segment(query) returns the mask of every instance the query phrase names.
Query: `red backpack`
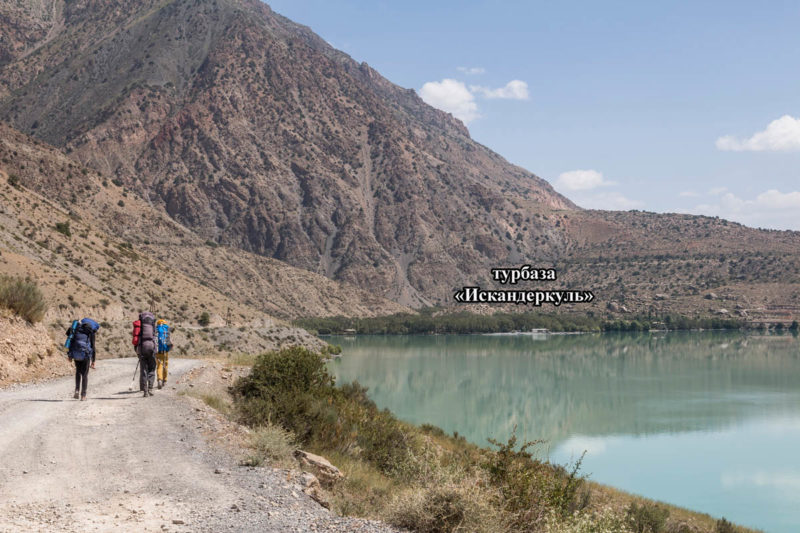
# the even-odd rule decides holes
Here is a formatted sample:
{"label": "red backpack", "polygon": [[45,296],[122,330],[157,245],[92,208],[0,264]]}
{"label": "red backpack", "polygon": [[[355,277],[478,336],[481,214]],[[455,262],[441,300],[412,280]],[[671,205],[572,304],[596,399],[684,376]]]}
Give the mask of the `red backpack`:
{"label": "red backpack", "polygon": [[135,347],[139,345],[141,329],[141,320],[137,320],[133,322],[132,342]]}

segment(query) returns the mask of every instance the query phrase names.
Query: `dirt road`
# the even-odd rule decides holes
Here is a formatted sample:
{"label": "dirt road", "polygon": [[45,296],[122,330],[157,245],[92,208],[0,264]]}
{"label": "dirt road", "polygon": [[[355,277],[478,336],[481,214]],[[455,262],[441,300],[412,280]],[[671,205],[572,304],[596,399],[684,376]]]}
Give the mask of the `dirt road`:
{"label": "dirt road", "polygon": [[[202,436],[202,426],[195,408],[171,386],[155,393],[153,398],[142,398],[138,391],[128,392],[136,361],[132,359],[98,360],[98,369],[90,373],[88,402],[72,400],[72,377],[0,391],[0,531],[370,531],[391,531],[387,526],[374,522],[336,517],[306,496],[287,471],[239,466],[235,458],[211,444]],[[172,383],[201,362],[185,359],[170,360]]]}

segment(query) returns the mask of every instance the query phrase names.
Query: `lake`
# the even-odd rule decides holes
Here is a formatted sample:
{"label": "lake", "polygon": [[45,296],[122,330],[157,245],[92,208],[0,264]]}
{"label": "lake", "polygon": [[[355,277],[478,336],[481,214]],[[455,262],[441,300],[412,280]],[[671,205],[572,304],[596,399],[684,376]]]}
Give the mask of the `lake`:
{"label": "lake", "polygon": [[515,428],[520,439],[547,439],[550,460],[563,464],[575,460],[586,450],[582,469],[591,479],[633,493],[726,518],[737,523],[775,533],[800,531],[800,464],[797,451],[800,440],[800,341],[791,335],[751,336],[736,332],[677,332],[669,333],[520,336],[489,336],[477,335],[329,337],[328,341],[343,346],[343,358],[329,365],[339,384],[356,380],[369,387],[370,397],[381,407],[390,408],[399,418],[415,423],[430,423],[485,446],[489,437],[505,441]]}

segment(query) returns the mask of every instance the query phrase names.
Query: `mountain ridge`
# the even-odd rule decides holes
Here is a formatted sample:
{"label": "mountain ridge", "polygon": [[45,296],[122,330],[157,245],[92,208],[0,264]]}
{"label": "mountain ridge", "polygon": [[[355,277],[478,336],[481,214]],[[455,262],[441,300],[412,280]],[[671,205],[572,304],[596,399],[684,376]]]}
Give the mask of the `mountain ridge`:
{"label": "mountain ridge", "polygon": [[[0,115],[19,129],[63,148],[87,165],[143,188],[142,195],[159,204],[174,218],[211,239],[378,291],[403,303],[423,304],[443,300],[461,277],[482,272],[508,246],[518,255],[536,252],[531,246],[506,236],[508,224],[499,210],[521,213],[525,205],[575,208],[544,181],[471,141],[465,127],[451,116],[424,104],[414,91],[396,87],[370,68],[335,50],[305,27],[287,22],[258,1],[175,1],[158,4],[141,0],[131,5],[140,17],[114,10],[115,1],[90,9],[97,2],[81,1],[64,6],[64,30],[34,54],[2,68],[0,80],[9,96],[0,100]],[[119,26],[118,31],[85,34],[104,17]],[[519,196],[515,206],[505,199],[501,189],[514,189]],[[461,241],[465,228],[474,243]]]}
{"label": "mountain ridge", "polygon": [[[25,24],[41,27],[39,41],[9,49],[10,60],[0,68],[0,117],[26,133],[45,140],[144,199],[154,213],[165,213],[201,241],[224,245],[226,250],[272,258],[411,307],[452,303],[452,292],[465,285],[493,286],[490,268],[526,264],[559,269],[559,284],[595,292],[597,301],[588,312],[613,312],[614,306],[638,312],[718,313],[722,307],[704,300],[709,290],[749,299],[744,308],[784,305],[797,292],[800,263],[800,233],[759,231],[717,219],[684,215],[582,210],[539,178],[472,140],[462,122],[425,104],[414,91],[394,85],[368,66],[332,48],[312,31],[277,14],[258,0],[50,1],[31,11]],[[3,6],[0,21],[13,18]],[[180,252],[200,264],[197,254]]]}

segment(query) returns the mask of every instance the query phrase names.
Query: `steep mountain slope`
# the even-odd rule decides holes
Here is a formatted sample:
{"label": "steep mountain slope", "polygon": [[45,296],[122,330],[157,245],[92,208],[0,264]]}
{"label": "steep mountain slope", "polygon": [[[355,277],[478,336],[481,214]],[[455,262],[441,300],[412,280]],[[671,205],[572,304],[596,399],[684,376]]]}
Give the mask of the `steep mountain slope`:
{"label": "steep mountain slope", "polygon": [[[465,127],[454,117],[425,105],[413,91],[394,86],[369,67],[333,49],[311,31],[276,14],[258,0],[29,0],[0,7],[0,18],[13,36],[0,72],[0,116],[23,131],[59,147],[84,164],[121,183],[151,211],[131,228],[158,219],[153,241],[169,249],[163,261],[237,299],[283,315],[392,312],[379,296],[410,305],[451,302],[454,289],[464,285],[491,285],[490,268],[530,263],[559,269],[559,285],[596,291],[595,312],[677,312],[758,315],[771,311],[796,316],[794,295],[800,294],[800,233],[759,231],[707,217],[581,210],[538,178],[471,140]],[[366,289],[374,299],[357,310],[350,302],[367,302],[365,293],[349,300],[322,276]],[[61,187],[57,178],[36,189],[49,194]],[[280,270],[274,257],[305,270]],[[112,229],[123,236],[128,229],[126,218]]]}
{"label": "steep mountain slope", "polygon": [[[57,150],[0,124],[0,274],[31,278],[42,288],[50,307],[44,321],[55,339],[62,339],[67,324],[77,316],[90,316],[104,323],[99,343],[102,357],[130,355],[129,326],[139,310],[150,308],[177,327],[173,337],[179,353],[257,353],[284,345],[298,343],[319,348],[325,344],[304,331],[290,327],[277,317],[293,318],[305,314],[370,314],[403,311],[404,307],[272,259],[261,258],[242,251],[206,245],[198,237],[123,188],[76,163]],[[211,328],[200,328],[198,318],[207,312]]]}
{"label": "steep mountain slope", "polygon": [[308,270],[377,290],[400,302],[416,304],[448,297],[452,288],[465,279],[483,275],[498,259],[514,261],[524,257],[555,258],[565,245],[561,233],[547,223],[524,227],[518,221],[533,210],[574,207],[542,180],[512,165],[471,139],[461,122],[424,104],[413,91],[393,86],[365,64],[359,65],[305,29],[277,15],[258,0],[78,1],[57,4],[59,34],[32,53],[2,68],[0,79],[5,96],[0,103],[0,115],[22,130],[70,151],[73,156],[101,171],[116,176],[206,238],[285,261]]}
{"label": "steep mountain slope", "polygon": [[[218,315],[229,315],[217,292],[227,295],[238,306],[244,305],[278,317],[289,318],[311,314],[324,315],[349,314],[367,316],[403,311],[404,307],[354,287],[347,287],[318,275],[239,250],[209,245],[194,234],[120,185],[119,181],[110,181],[87,169],[53,148],[0,124],[0,187],[7,187],[8,195],[2,205],[8,205],[9,221],[1,230],[9,232],[7,243],[29,241],[26,256],[37,262],[48,263],[42,249],[51,249],[50,240],[33,230],[21,231],[26,227],[40,227],[42,233],[53,237],[58,252],[70,256],[69,242],[81,247],[85,238],[79,235],[73,239],[57,232],[54,223],[73,224],[72,233],[79,233],[73,226],[80,222],[89,225],[102,241],[114,241],[122,249],[86,258],[86,268],[107,270],[109,278],[106,293],[116,290],[126,294],[132,284],[127,276],[132,275],[124,259],[130,255],[141,255],[152,260],[160,274],[150,272],[150,276],[166,282],[165,275],[181,273],[207,287],[196,294],[200,301],[214,302]],[[140,304],[147,304],[160,289],[155,285],[128,298]],[[176,301],[177,317],[188,319],[189,315],[178,310]],[[19,188],[6,186],[8,176]],[[98,294],[96,298],[109,298],[108,294]]]}

